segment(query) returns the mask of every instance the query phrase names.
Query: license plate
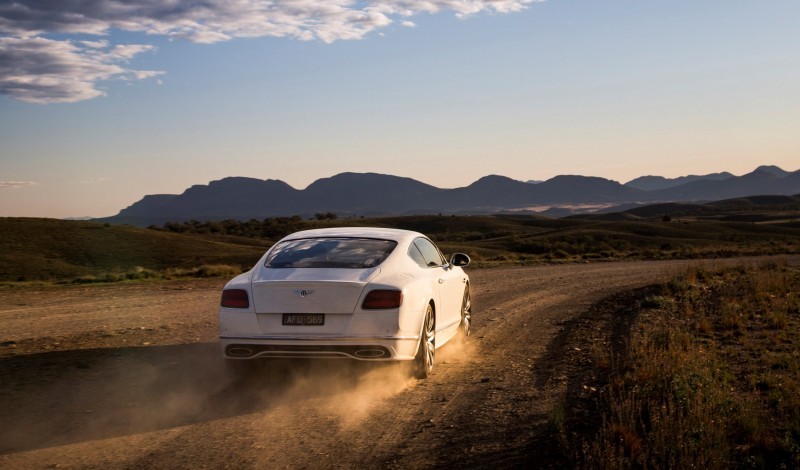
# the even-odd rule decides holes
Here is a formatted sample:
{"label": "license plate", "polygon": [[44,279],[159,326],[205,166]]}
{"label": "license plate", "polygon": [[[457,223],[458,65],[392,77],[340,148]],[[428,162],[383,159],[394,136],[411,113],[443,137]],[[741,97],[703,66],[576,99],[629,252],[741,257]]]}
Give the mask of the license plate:
{"label": "license plate", "polygon": [[282,321],[282,325],[305,326],[317,326],[324,325],[325,315],[323,314],[283,314]]}

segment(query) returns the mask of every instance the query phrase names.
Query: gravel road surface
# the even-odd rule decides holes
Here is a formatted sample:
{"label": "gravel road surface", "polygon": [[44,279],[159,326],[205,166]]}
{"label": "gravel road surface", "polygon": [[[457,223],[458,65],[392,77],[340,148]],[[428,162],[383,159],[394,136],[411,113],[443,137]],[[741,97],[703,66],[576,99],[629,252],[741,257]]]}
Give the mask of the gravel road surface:
{"label": "gravel road surface", "polygon": [[446,345],[439,351],[433,376],[423,381],[409,380],[400,368],[339,361],[277,362],[246,382],[236,381],[225,372],[217,342],[217,307],[223,280],[176,281],[111,285],[0,287],[0,468],[242,468],[392,468],[556,466],[547,416],[560,393],[559,368],[547,348],[573,320],[591,311],[590,307],[608,296],[658,281],[696,262],[622,262],[469,270],[473,288],[473,336],[467,344]]}

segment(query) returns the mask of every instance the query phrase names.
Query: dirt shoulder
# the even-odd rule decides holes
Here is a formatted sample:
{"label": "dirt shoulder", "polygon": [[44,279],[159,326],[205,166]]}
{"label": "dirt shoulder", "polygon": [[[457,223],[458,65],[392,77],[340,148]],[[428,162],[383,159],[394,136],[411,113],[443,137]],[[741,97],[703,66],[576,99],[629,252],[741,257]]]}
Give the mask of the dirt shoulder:
{"label": "dirt shoulder", "polygon": [[582,348],[591,338],[569,336],[575,326],[592,317],[592,306],[612,295],[650,284],[694,262],[609,263],[471,270],[474,301],[474,337],[465,345],[448,345],[440,350],[434,376],[424,381],[408,380],[396,366],[370,367],[343,361],[277,363],[246,384],[233,382],[223,369],[218,348],[216,310],[223,281],[188,281],[104,286],[3,288],[0,295],[0,468],[115,468],[416,467],[453,466],[478,467],[557,466],[563,462],[554,450],[554,436],[549,423],[551,410],[575,376],[563,352]]}

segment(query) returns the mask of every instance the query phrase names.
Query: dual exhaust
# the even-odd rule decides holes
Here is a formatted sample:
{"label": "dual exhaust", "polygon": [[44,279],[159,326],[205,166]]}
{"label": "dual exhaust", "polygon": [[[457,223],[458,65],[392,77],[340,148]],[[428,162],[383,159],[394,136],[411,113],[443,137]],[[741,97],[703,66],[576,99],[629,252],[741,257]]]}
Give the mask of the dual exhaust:
{"label": "dual exhaust", "polygon": [[252,348],[244,346],[236,345],[227,348],[226,355],[235,358],[250,358],[255,356],[274,357],[330,357],[334,356],[343,357],[354,357],[360,359],[377,359],[390,357],[389,351],[384,348],[351,346],[343,348],[334,346],[327,348],[321,348],[317,347],[313,348],[305,349],[276,346]]}

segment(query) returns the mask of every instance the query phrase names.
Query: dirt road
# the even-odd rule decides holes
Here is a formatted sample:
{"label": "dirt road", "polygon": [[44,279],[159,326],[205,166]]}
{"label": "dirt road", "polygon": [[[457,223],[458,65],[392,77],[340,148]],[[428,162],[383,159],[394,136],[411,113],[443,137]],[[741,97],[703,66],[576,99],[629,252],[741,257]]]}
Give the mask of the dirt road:
{"label": "dirt road", "polygon": [[105,286],[0,288],[0,468],[352,468],[484,466],[507,467],[556,465],[547,418],[559,388],[559,371],[547,349],[569,321],[586,313],[591,305],[612,294],[651,283],[685,267],[686,262],[630,262],[471,270],[474,304],[474,335],[467,345],[448,345],[439,350],[434,376],[424,381],[408,380],[396,366],[368,367],[343,361],[280,363],[245,383],[235,383],[224,371],[217,342],[216,310],[223,281],[179,281]]}

